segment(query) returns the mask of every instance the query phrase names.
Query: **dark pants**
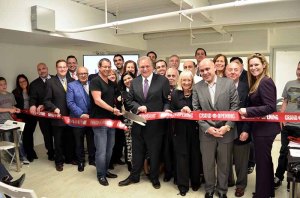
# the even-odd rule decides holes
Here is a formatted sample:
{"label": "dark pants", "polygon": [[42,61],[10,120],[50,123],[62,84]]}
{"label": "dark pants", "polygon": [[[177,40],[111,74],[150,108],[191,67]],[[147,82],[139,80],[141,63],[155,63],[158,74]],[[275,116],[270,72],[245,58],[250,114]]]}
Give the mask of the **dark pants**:
{"label": "dark pants", "polygon": [[48,156],[51,157],[55,156],[54,155],[54,144],[53,139],[52,126],[50,120],[46,118],[39,118],[39,125],[44,138],[45,148],[46,146]]}
{"label": "dark pants", "polygon": [[174,129],[174,120],[166,120],[165,125],[166,123],[166,132],[163,138],[163,160],[165,168],[165,177],[170,177],[174,175],[174,177],[176,177],[174,174],[174,167],[173,167],[175,162],[174,158],[173,142],[172,137],[173,139]]}
{"label": "dark pants", "polygon": [[256,177],[255,198],[263,198],[274,197],[275,194],[274,189],[274,174],[272,158],[271,153],[272,147],[273,141],[274,143],[275,136],[267,136],[265,137],[254,137],[254,145],[256,160]]}
{"label": "dark pants", "polygon": [[8,177],[8,180],[11,180],[12,178],[12,177],[8,171],[1,162],[0,165],[0,181],[4,181],[2,180],[6,177]]}
{"label": "dark pants", "polygon": [[284,178],[284,174],[287,169],[288,159],[287,161],[288,149],[288,145],[289,143],[288,136],[294,132],[298,132],[300,129],[299,127],[289,126],[284,126],[281,132],[281,143],[280,154],[278,160],[278,164],[275,175],[277,177],[281,180],[285,179]]}
{"label": "dark pants", "polygon": [[53,126],[54,143],[55,147],[55,163],[56,165],[60,165],[64,163],[64,162],[69,163],[73,160],[74,160],[74,143],[73,134],[69,127],[67,126]]}
{"label": "dark pants", "polygon": [[84,127],[80,128],[75,127],[74,126],[73,131],[75,142],[75,147],[76,159],[78,163],[83,163],[85,162],[84,143],[84,137],[86,134],[87,148],[88,152],[88,156],[89,162],[91,162],[95,161],[95,152],[94,137],[92,128],[88,127]]}
{"label": "dark pants", "polygon": [[37,121],[35,117],[30,115],[24,114],[22,116],[22,121],[25,122],[25,125],[22,137],[23,143],[23,147],[28,159],[33,159],[35,156],[36,158],[36,153],[34,150],[34,140],[33,136],[37,123]]}
{"label": "dark pants", "polygon": [[255,154],[254,147],[253,138],[252,136],[252,141],[250,143],[250,151],[249,156],[248,167],[255,167],[256,162],[255,161]]}
{"label": "dark pants", "polygon": [[145,156],[147,151],[148,155],[150,159],[150,180],[158,180],[159,176],[160,155],[161,151],[162,142],[163,136],[162,132],[163,128],[162,122],[158,121],[149,121],[145,127],[137,126],[137,124],[133,124],[132,137],[132,170],[130,175],[130,179],[134,181],[139,181],[140,177],[140,173],[143,167]]}
{"label": "dark pants", "polygon": [[124,131],[120,129],[116,129],[115,132],[115,144],[113,150],[112,156],[111,159],[111,163],[113,164],[117,163],[121,159],[123,155],[123,151],[125,147],[125,135]]}

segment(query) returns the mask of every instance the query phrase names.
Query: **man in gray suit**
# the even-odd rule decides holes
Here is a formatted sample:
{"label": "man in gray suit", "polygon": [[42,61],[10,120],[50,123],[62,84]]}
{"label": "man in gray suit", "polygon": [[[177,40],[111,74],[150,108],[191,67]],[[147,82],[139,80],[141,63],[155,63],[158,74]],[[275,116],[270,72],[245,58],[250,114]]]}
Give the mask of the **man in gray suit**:
{"label": "man in gray suit", "polygon": [[[217,183],[216,190],[221,198],[227,198],[226,194],[228,189],[228,179],[230,164],[230,158],[232,153],[233,141],[237,136],[235,123],[230,121],[223,121],[201,120],[198,122],[200,127],[199,132],[201,153],[202,153],[204,176],[206,181],[205,186],[206,193],[204,198],[212,198],[215,190],[216,179],[215,172],[215,162],[217,165]],[[193,110],[210,111],[235,111],[239,109],[239,98],[234,83],[231,79],[225,78],[217,77],[215,73],[216,69],[214,63],[209,59],[205,59],[200,62],[199,70],[203,80],[193,86]]]}

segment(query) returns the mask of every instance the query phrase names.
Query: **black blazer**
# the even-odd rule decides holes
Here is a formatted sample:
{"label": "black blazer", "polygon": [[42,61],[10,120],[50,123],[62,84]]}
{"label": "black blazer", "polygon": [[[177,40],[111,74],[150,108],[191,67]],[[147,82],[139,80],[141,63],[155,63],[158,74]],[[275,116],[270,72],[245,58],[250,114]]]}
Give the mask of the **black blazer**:
{"label": "black blazer", "polygon": [[[31,82],[29,88],[29,94],[30,98],[29,102],[29,106],[36,106],[43,105],[44,101],[44,98],[46,94],[46,84],[39,76],[38,78]],[[50,75],[52,79],[55,76],[51,75]]]}
{"label": "black blazer", "polygon": [[248,83],[248,80],[247,71],[245,70],[243,70],[239,78],[240,83],[241,82],[242,82],[246,83],[249,87]]}
{"label": "black blazer", "polygon": [[[138,107],[142,106],[146,106],[148,112],[160,112],[169,109],[169,102],[168,97],[170,90],[169,82],[166,77],[157,74],[153,74],[152,80],[148,91],[147,98],[144,98],[143,91],[142,76],[137,77],[132,81],[130,89],[127,100],[124,100],[129,108],[133,113],[137,113]],[[143,134],[146,140],[153,141],[153,134],[160,135],[164,134],[165,130],[164,129],[164,120],[156,120],[152,121],[147,121],[146,127],[142,127],[134,122],[131,134]],[[155,140],[154,142],[150,143],[156,144]]]}
{"label": "black blazer", "polygon": [[[246,144],[250,142],[251,140],[251,136],[249,132],[249,123],[247,122],[236,122],[238,136],[239,137],[235,139],[234,143],[237,144]],[[248,84],[242,81],[239,81],[237,89],[239,97],[240,100],[239,105],[240,108],[244,108],[247,107],[248,101],[248,97],[249,89]],[[243,131],[248,132],[249,136],[249,138],[245,141],[240,141],[239,138],[240,135]]]}
{"label": "black blazer", "polygon": [[[66,116],[69,115],[69,111],[67,107],[66,96],[66,92],[63,87],[57,75],[56,76],[50,79],[46,82],[46,94],[44,100],[44,105],[46,110],[49,111],[53,112],[56,108],[59,108],[62,116]],[[53,126],[65,126],[64,122],[61,120],[56,119],[52,119],[51,121]],[[67,83],[74,81],[75,80],[67,76]]]}
{"label": "black blazer", "polygon": [[[258,117],[265,116],[274,112],[276,112],[276,87],[272,79],[267,77],[264,77],[261,81],[255,93],[249,94],[249,103],[247,108],[246,109],[248,118],[249,117]],[[280,131],[280,124],[277,122],[251,122],[250,124],[252,136],[276,136]]]}
{"label": "black blazer", "polygon": [[128,96],[127,104],[133,113],[137,113],[137,111],[138,107],[142,106],[146,106],[148,112],[156,112],[163,111],[167,109],[169,109],[169,103],[168,96],[170,92],[170,87],[169,82],[167,78],[163,76],[155,74],[154,73],[152,79],[148,92],[147,97],[145,100],[143,93],[143,86],[142,81],[143,79],[141,75],[132,80],[131,86],[130,89]]}

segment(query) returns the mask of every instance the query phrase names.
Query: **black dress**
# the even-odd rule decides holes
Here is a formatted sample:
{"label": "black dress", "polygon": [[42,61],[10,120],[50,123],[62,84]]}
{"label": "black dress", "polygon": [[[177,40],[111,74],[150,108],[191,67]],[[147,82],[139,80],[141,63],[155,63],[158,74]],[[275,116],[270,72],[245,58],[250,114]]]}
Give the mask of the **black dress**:
{"label": "black dress", "polygon": [[[198,189],[200,186],[200,146],[198,125],[195,121],[187,120],[177,120],[174,123],[174,130],[173,141],[175,156],[175,170],[177,178],[177,183],[179,190],[187,192],[189,188],[189,180],[191,180],[191,184],[193,189]],[[185,97],[183,91],[179,90],[174,90],[171,96],[171,110],[174,112],[179,112],[184,106],[188,106],[192,110],[192,95]]]}

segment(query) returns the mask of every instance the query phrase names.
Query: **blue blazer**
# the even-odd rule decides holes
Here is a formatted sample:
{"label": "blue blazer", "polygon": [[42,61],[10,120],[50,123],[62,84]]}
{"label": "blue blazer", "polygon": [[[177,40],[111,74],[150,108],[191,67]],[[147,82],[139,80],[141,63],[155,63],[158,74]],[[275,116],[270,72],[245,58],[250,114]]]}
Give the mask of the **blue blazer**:
{"label": "blue blazer", "polygon": [[89,114],[91,105],[90,102],[90,98],[88,94],[85,91],[82,84],[77,80],[70,83],[68,83],[67,91],[66,95],[67,105],[70,111],[70,117],[73,117],[78,118],[83,114]]}

